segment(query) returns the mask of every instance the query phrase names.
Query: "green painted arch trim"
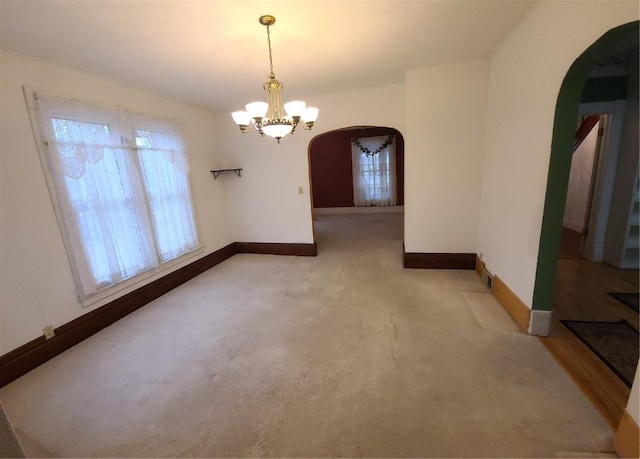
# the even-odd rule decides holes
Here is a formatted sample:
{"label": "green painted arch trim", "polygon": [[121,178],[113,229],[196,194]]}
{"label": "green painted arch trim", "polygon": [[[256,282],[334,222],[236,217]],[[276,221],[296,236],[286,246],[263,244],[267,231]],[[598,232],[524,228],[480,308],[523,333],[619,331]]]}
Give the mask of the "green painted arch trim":
{"label": "green painted arch trim", "polygon": [[623,76],[606,77],[592,78],[588,78],[582,91],[580,103],[585,103],[611,101],[626,99],[627,97],[628,76]]}
{"label": "green painted arch trim", "polygon": [[552,299],[555,283],[560,244],[560,240],[571,162],[571,154],[581,94],[588,75],[599,58],[609,49],[629,34],[639,31],[639,20],[609,30],[578,57],[571,66],[564,79],[557,100],[552,137],[550,160],[538,257],[534,289],[532,309],[550,311],[552,307]]}

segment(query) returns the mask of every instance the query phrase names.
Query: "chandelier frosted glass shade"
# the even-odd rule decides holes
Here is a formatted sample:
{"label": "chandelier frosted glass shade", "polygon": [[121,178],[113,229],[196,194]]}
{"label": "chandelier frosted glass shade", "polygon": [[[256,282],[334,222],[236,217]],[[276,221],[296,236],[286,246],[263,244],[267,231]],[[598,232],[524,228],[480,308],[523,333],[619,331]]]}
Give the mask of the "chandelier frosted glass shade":
{"label": "chandelier frosted glass shade", "polygon": [[266,26],[269,49],[270,69],[269,80],[262,85],[267,94],[267,102],[252,102],[244,106],[246,111],[236,111],[231,114],[234,121],[243,133],[250,132],[254,127],[261,136],[267,135],[279,141],[289,133],[293,134],[299,125],[305,129],[310,130],[318,117],[319,109],[315,107],[307,107],[304,101],[290,101],[283,106],[281,96],[284,84],[277,80],[273,70],[272,57],[269,27],[275,23],[275,17],[267,15],[259,19],[260,23]]}
{"label": "chandelier frosted glass shade", "polygon": [[306,107],[302,114],[301,118],[303,122],[309,124],[313,125],[317,118],[319,113],[319,109],[315,107]]}
{"label": "chandelier frosted glass shade", "polygon": [[302,101],[292,101],[284,104],[284,108],[288,116],[301,116],[304,111],[306,107],[306,103]]}
{"label": "chandelier frosted glass shade", "polygon": [[251,118],[263,118],[266,116],[268,109],[268,104],[265,102],[253,102],[246,105],[245,106],[246,111],[250,114]]}
{"label": "chandelier frosted glass shade", "polygon": [[237,125],[242,126],[246,126],[252,123],[252,118],[251,114],[245,111],[236,111],[231,114],[234,121]]}
{"label": "chandelier frosted glass shade", "polygon": [[293,125],[289,123],[273,123],[271,124],[266,124],[262,126],[263,133],[267,135],[278,140],[290,133],[291,133],[293,129]]}

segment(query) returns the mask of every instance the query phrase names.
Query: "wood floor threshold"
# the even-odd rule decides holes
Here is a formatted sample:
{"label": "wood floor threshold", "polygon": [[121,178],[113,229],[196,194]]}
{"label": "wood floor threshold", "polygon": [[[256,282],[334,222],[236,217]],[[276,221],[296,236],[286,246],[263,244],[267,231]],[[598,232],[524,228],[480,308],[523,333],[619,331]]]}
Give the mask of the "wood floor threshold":
{"label": "wood floor threshold", "polygon": [[614,432],[620,423],[629,393],[628,387],[621,381],[616,386],[616,390],[612,392],[603,387],[603,379],[614,380],[618,379],[612,371],[593,354],[592,359],[579,358],[573,355],[577,352],[571,350],[572,345],[581,346],[585,347],[584,356],[589,355],[590,351],[577,339],[573,345],[561,343],[561,339],[556,337],[537,337],[540,341],[591,402]]}
{"label": "wood floor threshold", "polygon": [[[613,431],[615,431],[622,419],[629,393],[628,387],[580,341],[558,323],[559,328],[555,336],[543,337],[538,337],[540,341],[592,403]],[[493,293],[495,297],[520,326],[524,332],[528,332],[531,311],[498,276],[494,276]],[[628,448],[629,436],[633,437],[633,426],[624,426],[625,431],[622,435],[624,444],[623,448]],[[475,270],[480,277],[486,264],[477,256],[475,262]]]}
{"label": "wood floor threshold", "polygon": [[414,252],[412,253],[404,252],[404,268],[415,269],[449,269],[474,270],[476,263],[476,253],[420,253]]}
{"label": "wood floor threshold", "polygon": [[640,432],[639,427],[629,413],[625,410],[623,414],[614,438],[614,447],[618,455],[622,458],[636,458],[640,457]]}

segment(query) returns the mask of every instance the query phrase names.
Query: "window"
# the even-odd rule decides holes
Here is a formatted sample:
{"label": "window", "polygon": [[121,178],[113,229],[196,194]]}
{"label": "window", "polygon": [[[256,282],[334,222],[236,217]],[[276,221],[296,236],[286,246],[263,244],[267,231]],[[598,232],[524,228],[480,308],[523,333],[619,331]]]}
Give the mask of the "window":
{"label": "window", "polygon": [[394,141],[394,136],[370,137],[354,139],[352,147],[352,157],[354,200],[355,206],[395,206],[397,202],[396,191],[396,178],[395,163],[396,157]]}
{"label": "window", "polygon": [[102,290],[155,268],[198,247],[188,180],[189,165],[178,131],[169,123],[128,115],[122,111],[87,106],[63,99],[37,95],[40,112],[40,131],[46,147],[45,152],[59,212],[59,217],[80,298],[84,299]]}

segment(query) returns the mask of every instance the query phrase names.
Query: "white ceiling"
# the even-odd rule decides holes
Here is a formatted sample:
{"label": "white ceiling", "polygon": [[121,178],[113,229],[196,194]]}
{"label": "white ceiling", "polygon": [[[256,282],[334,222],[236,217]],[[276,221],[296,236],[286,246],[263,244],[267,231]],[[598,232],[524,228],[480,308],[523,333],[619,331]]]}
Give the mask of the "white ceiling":
{"label": "white ceiling", "polygon": [[404,81],[404,70],[431,64],[489,55],[535,4],[536,0],[425,0],[421,1],[269,0],[200,1],[30,0],[0,0],[0,45],[3,49],[88,71],[152,93],[217,110],[238,109],[251,100],[264,99],[262,85],[269,73],[266,29],[258,23],[258,16],[271,13],[278,20],[271,30],[275,73],[285,85],[284,99],[308,99],[313,95]]}

